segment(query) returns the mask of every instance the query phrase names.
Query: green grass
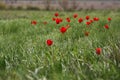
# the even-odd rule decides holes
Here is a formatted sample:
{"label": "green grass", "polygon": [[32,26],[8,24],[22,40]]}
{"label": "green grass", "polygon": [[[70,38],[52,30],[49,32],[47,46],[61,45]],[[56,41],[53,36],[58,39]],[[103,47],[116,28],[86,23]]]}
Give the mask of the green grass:
{"label": "green grass", "polygon": [[[57,25],[52,21],[52,17],[54,17],[54,11],[48,12],[50,11],[0,11],[0,80],[42,80],[46,78],[45,80],[119,80],[120,78],[120,12],[118,11],[112,11],[108,10],[104,11],[99,10],[95,11],[91,11],[69,12],[59,12],[60,16],[64,19],[62,23]],[[100,21],[94,23],[88,28],[86,28],[85,24],[85,20],[84,22],[79,24],[76,19],[73,19],[72,17],[74,13],[78,13],[79,17],[83,17],[83,18],[87,15],[88,15],[92,18],[96,16],[100,18]],[[71,17],[71,21],[70,26],[71,26],[65,34],[61,34],[59,30],[60,27],[65,25],[68,24],[65,20],[66,17]],[[47,39],[52,39],[54,43],[53,45],[49,47],[45,44]],[[96,47],[101,47],[102,49],[102,53],[98,56],[95,52]],[[31,25],[31,20],[37,20],[38,24],[35,26]],[[111,26],[109,30],[104,29],[103,26],[107,23]],[[89,37],[84,36],[84,31],[89,31],[90,33]],[[111,17],[112,19],[111,23],[108,23],[107,20],[108,17]],[[45,25],[42,23],[45,21],[49,22]]]}

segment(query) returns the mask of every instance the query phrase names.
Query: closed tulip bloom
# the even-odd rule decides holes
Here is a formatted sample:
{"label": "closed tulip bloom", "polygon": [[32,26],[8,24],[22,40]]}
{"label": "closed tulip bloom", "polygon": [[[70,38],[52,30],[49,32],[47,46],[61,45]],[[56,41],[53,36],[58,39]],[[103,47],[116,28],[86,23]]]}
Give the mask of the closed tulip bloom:
{"label": "closed tulip bloom", "polygon": [[66,18],[66,21],[69,22],[71,21],[70,18]]}
{"label": "closed tulip bloom", "polygon": [[86,25],[90,25],[91,23],[90,22],[86,22]]}
{"label": "closed tulip bloom", "polygon": [[71,18],[67,17],[66,20],[69,20]]}
{"label": "closed tulip bloom", "polygon": [[104,27],[104,28],[109,29],[109,26],[106,24]]}
{"label": "closed tulip bloom", "polygon": [[60,22],[59,18],[54,19],[56,20],[56,24],[59,24]]}
{"label": "closed tulip bloom", "polygon": [[38,23],[36,22],[38,21],[35,20],[31,21],[32,26],[33,25],[36,25]]}
{"label": "closed tulip bloom", "polygon": [[99,21],[99,18],[96,17],[92,19],[95,21]]}
{"label": "closed tulip bloom", "polygon": [[96,54],[99,55],[101,54],[102,50],[101,48],[96,48]]}
{"label": "closed tulip bloom", "polygon": [[60,30],[61,33],[65,33],[67,30],[67,28],[65,27],[61,27]]}
{"label": "closed tulip bloom", "polygon": [[67,22],[70,22],[72,20],[67,20]]}
{"label": "closed tulip bloom", "polygon": [[90,20],[91,23],[93,23],[93,20]]}
{"label": "closed tulip bloom", "polygon": [[54,15],[57,17],[58,15],[59,17],[59,13],[57,11]]}
{"label": "closed tulip bloom", "polygon": [[47,45],[50,46],[54,43],[53,42],[51,39],[48,39],[46,42]]}
{"label": "closed tulip bloom", "polygon": [[86,16],[86,20],[89,20],[90,18],[90,16]]}
{"label": "closed tulip bloom", "polygon": [[78,20],[79,23],[83,22],[83,20],[84,19],[80,18]]}
{"label": "closed tulip bloom", "polygon": [[53,21],[57,20],[55,19],[57,18],[52,18]]}
{"label": "closed tulip bloom", "polygon": [[78,14],[74,14],[73,17],[76,18],[78,17]]}
{"label": "closed tulip bloom", "polygon": [[108,21],[111,21],[111,18],[109,16]]}

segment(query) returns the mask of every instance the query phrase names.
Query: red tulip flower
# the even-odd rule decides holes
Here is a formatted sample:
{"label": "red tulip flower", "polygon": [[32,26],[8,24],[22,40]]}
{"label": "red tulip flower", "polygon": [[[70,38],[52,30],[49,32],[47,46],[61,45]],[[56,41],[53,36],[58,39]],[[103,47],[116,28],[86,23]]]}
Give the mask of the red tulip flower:
{"label": "red tulip flower", "polygon": [[57,11],[54,15],[57,17],[58,15],[59,17],[59,15]]}
{"label": "red tulip flower", "polygon": [[96,48],[96,54],[99,55],[101,54],[102,50],[101,48]]}
{"label": "red tulip flower", "polygon": [[53,42],[51,39],[48,39],[46,42],[47,45],[50,46],[54,43]]}
{"label": "red tulip flower", "polygon": [[89,32],[85,32],[85,34],[84,32],[85,36],[89,36]]}
{"label": "red tulip flower", "polygon": [[57,20],[55,19],[57,18],[52,18],[53,21]]}
{"label": "red tulip flower", "polygon": [[61,27],[60,30],[61,33],[65,33],[67,30],[67,28],[65,27]]}
{"label": "red tulip flower", "polygon": [[84,19],[80,18],[78,20],[79,23],[83,22],[83,20]]}
{"label": "red tulip flower", "polygon": [[66,18],[66,21],[69,22],[71,21],[70,18]]}
{"label": "red tulip flower", "polygon": [[74,14],[73,17],[76,18],[78,17],[78,14]]}
{"label": "red tulip flower", "polygon": [[54,19],[56,20],[56,24],[59,24],[60,22],[59,18]]}
{"label": "red tulip flower", "polygon": [[106,24],[104,27],[104,28],[109,29],[109,26]]}
{"label": "red tulip flower", "polygon": [[93,20],[90,20],[90,23],[93,23]]}
{"label": "red tulip flower", "polygon": [[70,20],[70,19],[66,21],[68,22],[72,21]]}
{"label": "red tulip flower", "polygon": [[36,25],[38,23],[36,22],[38,21],[35,20],[31,21],[32,26],[33,25]]}
{"label": "red tulip flower", "polygon": [[66,20],[69,20],[71,18],[67,17]]}
{"label": "red tulip flower", "polygon": [[86,22],[86,25],[90,25],[91,23],[90,22]]}
{"label": "red tulip flower", "polygon": [[99,18],[96,17],[92,19],[94,19],[94,21],[99,21]]}
{"label": "red tulip flower", "polygon": [[89,20],[90,18],[90,16],[86,16],[86,20]]}
{"label": "red tulip flower", "polygon": [[99,18],[96,18],[96,21],[99,21]]}
{"label": "red tulip flower", "polygon": [[111,21],[111,18],[109,16],[108,21]]}

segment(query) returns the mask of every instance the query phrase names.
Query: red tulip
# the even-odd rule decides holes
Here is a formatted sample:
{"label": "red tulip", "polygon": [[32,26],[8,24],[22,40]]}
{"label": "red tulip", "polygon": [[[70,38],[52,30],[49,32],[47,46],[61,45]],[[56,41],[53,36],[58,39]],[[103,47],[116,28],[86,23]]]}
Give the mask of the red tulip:
{"label": "red tulip", "polygon": [[96,48],[96,54],[99,55],[101,54],[102,49],[100,48]]}
{"label": "red tulip", "polygon": [[70,22],[70,20],[67,20],[67,22]]}
{"label": "red tulip", "polygon": [[78,14],[74,14],[73,17],[76,18],[78,17]]}
{"label": "red tulip", "polygon": [[90,23],[93,23],[93,20],[90,20]]}
{"label": "red tulip", "polygon": [[99,21],[99,18],[96,17],[92,19],[94,19],[94,21]]}
{"label": "red tulip", "polygon": [[111,21],[111,18],[109,16],[108,21]]}
{"label": "red tulip", "polygon": [[85,34],[84,32],[85,36],[89,36],[89,32],[85,32]]}
{"label": "red tulip", "polygon": [[57,11],[54,15],[57,17],[58,15],[59,17],[59,15]]}
{"label": "red tulip", "polygon": [[84,19],[80,18],[78,20],[79,23],[83,22],[83,20]]}
{"label": "red tulip", "polygon": [[67,28],[65,27],[61,27],[60,30],[61,33],[65,33],[67,30]]}
{"label": "red tulip", "polygon": [[69,20],[71,18],[67,17],[66,20]]}
{"label": "red tulip", "polygon": [[70,18],[66,18],[66,21],[69,22],[71,21]]}
{"label": "red tulip", "polygon": [[57,20],[55,19],[57,18],[52,18],[53,21]]}
{"label": "red tulip", "polygon": [[54,43],[53,42],[51,39],[48,39],[46,42],[47,45],[50,46]]}
{"label": "red tulip", "polygon": [[109,29],[109,26],[106,24],[104,27],[104,28]]}
{"label": "red tulip", "polygon": [[38,21],[35,20],[31,21],[32,26],[33,25],[36,25],[38,23],[36,22]]}
{"label": "red tulip", "polygon": [[59,24],[60,22],[59,18],[54,19],[56,20],[56,24]]}
{"label": "red tulip", "polygon": [[89,20],[90,18],[90,16],[86,16],[86,20]]}
{"label": "red tulip", "polygon": [[90,25],[91,23],[90,22],[86,22],[86,25]]}
{"label": "red tulip", "polygon": [[96,18],[96,21],[99,21],[99,18]]}

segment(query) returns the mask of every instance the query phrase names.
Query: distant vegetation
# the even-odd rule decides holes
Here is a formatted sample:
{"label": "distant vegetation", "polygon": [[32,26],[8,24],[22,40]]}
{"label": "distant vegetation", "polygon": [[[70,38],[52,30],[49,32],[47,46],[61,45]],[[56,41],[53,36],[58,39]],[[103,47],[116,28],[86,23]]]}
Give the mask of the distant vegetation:
{"label": "distant vegetation", "polygon": [[[114,8],[114,9],[120,8],[120,3],[114,2],[116,1],[120,1],[120,0],[56,0],[58,1],[52,0],[39,0],[41,1],[36,0],[32,1],[34,0],[29,0],[24,2],[19,0],[4,0],[6,1],[1,1],[0,4],[0,10],[66,10],[71,11],[75,10],[90,9],[95,9],[96,7],[96,5],[97,4],[99,5],[97,7],[104,7],[102,6],[106,7],[101,9],[110,8]],[[99,1],[103,1],[103,2],[96,3],[96,4],[95,4],[91,3],[89,5],[88,1]],[[111,1],[115,1],[113,2],[112,3],[107,5],[104,1],[108,1],[108,2]],[[24,5],[20,2],[26,3]],[[114,7],[114,6],[118,6],[115,8]],[[78,2],[81,1],[83,2]],[[82,4],[82,8],[81,6]]]}

